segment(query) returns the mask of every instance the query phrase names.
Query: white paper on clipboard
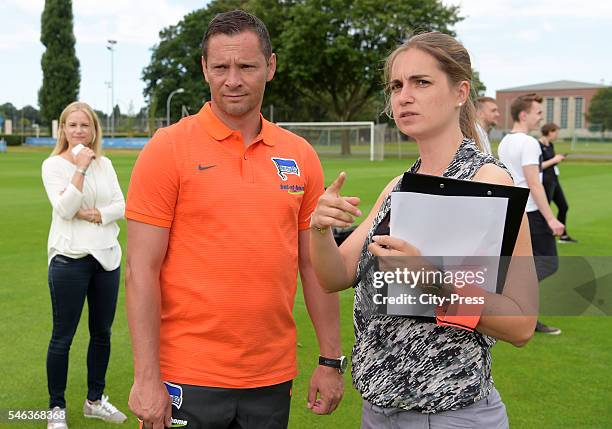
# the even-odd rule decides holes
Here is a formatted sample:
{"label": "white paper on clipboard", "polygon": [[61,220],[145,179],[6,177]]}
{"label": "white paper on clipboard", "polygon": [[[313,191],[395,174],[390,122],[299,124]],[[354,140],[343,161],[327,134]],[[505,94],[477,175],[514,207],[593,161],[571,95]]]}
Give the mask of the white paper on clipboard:
{"label": "white paper on clipboard", "polygon": [[[508,199],[503,197],[447,196],[408,192],[392,192],[391,200],[390,235],[405,240],[420,250],[423,256],[442,257],[443,269],[461,267],[468,258],[476,256],[500,256],[506,217]],[[487,262],[486,270],[488,273],[485,284],[481,286],[487,291],[495,293],[497,282],[497,274],[499,266],[497,258],[484,258]]]}

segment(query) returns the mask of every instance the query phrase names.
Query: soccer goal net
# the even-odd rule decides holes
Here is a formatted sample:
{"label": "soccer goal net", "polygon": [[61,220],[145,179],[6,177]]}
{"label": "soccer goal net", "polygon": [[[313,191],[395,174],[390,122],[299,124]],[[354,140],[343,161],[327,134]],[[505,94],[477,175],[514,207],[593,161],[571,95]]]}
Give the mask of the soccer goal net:
{"label": "soccer goal net", "polygon": [[320,155],[359,156],[367,157],[371,160],[382,160],[384,156],[384,136],[377,138],[377,125],[369,120],[361,122],[279,122],[278,125],[306,139]]}

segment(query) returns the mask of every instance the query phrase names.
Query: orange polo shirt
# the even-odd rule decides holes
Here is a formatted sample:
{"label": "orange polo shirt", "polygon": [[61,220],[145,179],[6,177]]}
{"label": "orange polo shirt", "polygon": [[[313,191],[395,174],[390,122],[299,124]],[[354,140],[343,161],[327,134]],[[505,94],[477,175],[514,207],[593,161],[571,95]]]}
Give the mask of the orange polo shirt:
{"label": "orange polo shirt", "polygon": [[292,312],[296,290],[298,266],[298,231],[308,228],[311,214],[324,188],[323,173],[316,153],[305,140],[263,119],[261,133],[246,149],[240,133],[230,129],[215,116],[207,103],[198,114],[182,119],[179,123],[157,131],[141,152],[133,170],[127,199],[126,218],[170,229],[168,248],[160,273],[161,296],[160,369],[164,380],[193,385],[235,388],[261,387],[287,381],[296,377],[296,330]]}

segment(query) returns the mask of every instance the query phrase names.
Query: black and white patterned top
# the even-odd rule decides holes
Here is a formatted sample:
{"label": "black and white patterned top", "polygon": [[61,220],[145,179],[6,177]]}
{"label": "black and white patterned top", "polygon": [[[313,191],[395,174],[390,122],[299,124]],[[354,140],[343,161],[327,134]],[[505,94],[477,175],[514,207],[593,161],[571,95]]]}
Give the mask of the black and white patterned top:
{"label": "black and white patterned top", "polygon": [[[490,350],[497,340],[483,334],[450,327],[439,326],[434,323],[405,317],[389,316],[377,313],[373,298],[374,293],[373,278],[374,267],[368,263],[373,257],[366,247],[371,243],[374,230],[390,209],[390,196],[386,197],[379,210],[363,246],[357,270],[357,276],[363,276],[361,281],[355,285],[354,316],[355,343],[352,353],[352,372],[354,385],[364,399],[380,407],[391,407],[430,413],[464,408],[489,395],[493,385]],[[506,169],[497,159],[480,151],[472,140],[464,139],[442,177],[471,180],[483,165],[491,163]],[[409,171],[416,174],[421,163],[419,158]],[[399,190],[401,180],[392,190]],[[368,271],[361,273],[369,265]]]}

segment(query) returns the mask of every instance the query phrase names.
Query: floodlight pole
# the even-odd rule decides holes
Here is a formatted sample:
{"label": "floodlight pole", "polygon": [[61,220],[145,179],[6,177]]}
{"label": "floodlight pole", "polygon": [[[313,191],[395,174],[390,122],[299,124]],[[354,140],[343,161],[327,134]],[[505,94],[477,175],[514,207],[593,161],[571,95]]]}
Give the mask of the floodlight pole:
{"label": "floodlight pole", "polygon": [[107,89],[106,94],[107,113],[106,124],[106,132],[110,132],[110,117],[112,113],[112,108],[110,100],[111,81],[105,81],[106,89]]}
{"label": "floodlight pole", "polygon": [[170,93],[167,99],[166,108],[167,118],[167,122],[166,123],[168,127],[170,124],[170,107],[171,99],[175,94],[184,92],[184,88],[178,88]]}
{"label": "floodlight pole", "polygon": [[114,109],[114,52],[115,46],[118,41],[110,39],[109,38],[107,48],[110,52],[111,62],[111,83],[110,81],[111,89],[111,114],[110,112],[111,118],[111,137],[114,137],[114,128],[115,124]]}

